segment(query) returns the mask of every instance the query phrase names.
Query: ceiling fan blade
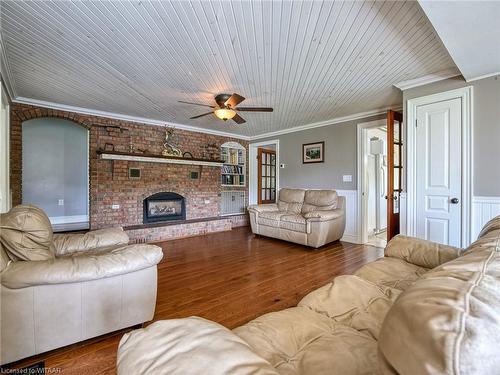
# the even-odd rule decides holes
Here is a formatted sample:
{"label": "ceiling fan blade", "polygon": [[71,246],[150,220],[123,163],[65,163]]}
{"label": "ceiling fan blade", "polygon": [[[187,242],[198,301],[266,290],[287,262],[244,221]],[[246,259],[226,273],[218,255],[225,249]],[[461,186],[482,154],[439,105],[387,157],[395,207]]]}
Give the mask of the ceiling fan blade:
{"label": "ceiling fan blade", "polygon": [[242,118],[242,117],[237,114],[231,119],[234,121],[239,124],[242,124],[246,122],[247,121]]}
{"label": "ceiling fan blade", "polygon": [[233,108],[237,111],[241,111],[256,112],[273,112],[273,108],[265,107],[235,107],[237,108]]}
{"label": "ceiling fan blade", "polygon": [[215,106],[205,104],[189,102],[185,101],[177,101],[180,103],[188,104],[193,105],[202,106],[206,107],[215,108]]}
{"label": "ceiling fan blade", "polygon": [[242,96],[236,93],[233,93],[230,98],[226,100],[224,104],[225,105],[230,107],[233,108],[240,103],[246,99]]}
{"label": "ceiling fan blade", "polygon": [[206,113],[199,115],[191,117],[190,118],[190,119],[194,119],[205,116],[212,114],[213,114],[213,112],[209,112],[207,113]]}

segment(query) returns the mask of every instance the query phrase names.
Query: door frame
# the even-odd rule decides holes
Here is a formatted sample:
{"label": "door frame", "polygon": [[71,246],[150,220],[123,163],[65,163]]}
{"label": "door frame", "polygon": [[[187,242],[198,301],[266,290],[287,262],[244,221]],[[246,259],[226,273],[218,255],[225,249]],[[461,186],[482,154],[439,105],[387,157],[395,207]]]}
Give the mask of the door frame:
{"label": "door frame", "polygon": [[368,228],[367,205],[367,196],[362,194],[366,183],[365,172],[367,165],[367,161],[365,157],[365,146],[367,142],[367,130],[371,128],[377,128],[381,126],[387,125],[387,118],[383,118],[381,119],[357,124],[357,177],[358,185],[357,183],[358,220],[357,225],[358,243],[366,243],[368,240],[367,226]]}
{"label": "door frame", "polygon": [[467,86],[461,88],[439,93],[407,100],[407,117],[406,138],[407,150],[406,171],[407,181],[406,188],[407,192],[406,219],[406,234],[410,236],[416,236],[416,232],[417,212],[416,207],[417,193],[416,188],[417,172],[416,163],[417,159],[416,150],[416,130],[417,108],[420,106],[453,99],[461,99],[462,106],[461,110],[462,118],[462,138],[461,183],[462,194],[461,198],[462,202],[461,225],[461,247],[465,247],[469,245],[471,241],[471,206],[473,190],[473,172],[472,168],[473,162],[473,86]]}
{"label": "door frame", "polygon": [[274,140],[263,141],[249,144],[249,156],[248,165],[249,169],[248,173],[249,175],[248,188],[249,194],[248,192],[249,205],[254,204],[258,204],[257,193],[258,195],[258,172],[257,149],[260,147],[268,145],[275,145],[276,151],[276,193],[277,195],[280,187],[280,158],[279,143],[279,139],[272,139]]}

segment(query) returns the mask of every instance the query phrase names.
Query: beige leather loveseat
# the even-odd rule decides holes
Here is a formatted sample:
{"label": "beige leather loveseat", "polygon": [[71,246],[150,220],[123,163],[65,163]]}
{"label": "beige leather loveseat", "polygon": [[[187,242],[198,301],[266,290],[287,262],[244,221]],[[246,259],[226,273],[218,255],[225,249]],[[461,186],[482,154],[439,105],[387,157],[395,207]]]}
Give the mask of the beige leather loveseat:
{"label": "beige leather loveseat", "polygon": [[147,321],[152,319],[156,302],[157,274],[156,265],[162,258],[162,249],[152,245],[128,245],[128,235],[119,228],[98,230],[84,234],[53,234],[49,220],[42,210],[33,206],[17,206],[8,213],[0,215],[0,275],[1,287],[0,360],[3,364]]}
{"label": "beige leather loveseat", "polygon": [[317,248],[326,244],[340,239],[344,233],[345,225],[345,197],[338,196],[336,190],[312,190],[283,188],[279,192],[277,204],[250,205],[248,209],[253,233],[297,243]]}
{"label": "beige leather loveseat", "polygon": [[405,374],[409,375],[432,374],[475,375],[498,374],[500,370],[500,356],[498,352],[500,336],[500,215],[484,227],[478,240],[464,251],[459,249],[399,235],[389,242],[385,251],[385,257],[364,266],[353,275],[339,276],[330,283],[305,296],[296,307],[264,315],[232,331],[216,323],[195,317],[155,322],[146,328],[126,334],[121,340],[118,355],[118,374],[174,374],[235,375],[266,374],[299,375]]}

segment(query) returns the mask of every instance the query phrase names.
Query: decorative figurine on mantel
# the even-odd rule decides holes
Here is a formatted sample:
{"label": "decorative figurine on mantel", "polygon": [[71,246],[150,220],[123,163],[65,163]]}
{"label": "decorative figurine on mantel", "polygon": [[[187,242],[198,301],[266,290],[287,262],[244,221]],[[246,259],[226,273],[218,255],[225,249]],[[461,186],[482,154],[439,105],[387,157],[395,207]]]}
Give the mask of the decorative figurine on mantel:
{"label": "decorative figurine on mantel", "polygon": [[167,156],[181,157],[183,156],[181,150],[173,143],[172,142],[173,136],[175,129],[166,125],[165,126],[165,141],[163,144],[163,148],[164,148],[161,155],[169,157]]}

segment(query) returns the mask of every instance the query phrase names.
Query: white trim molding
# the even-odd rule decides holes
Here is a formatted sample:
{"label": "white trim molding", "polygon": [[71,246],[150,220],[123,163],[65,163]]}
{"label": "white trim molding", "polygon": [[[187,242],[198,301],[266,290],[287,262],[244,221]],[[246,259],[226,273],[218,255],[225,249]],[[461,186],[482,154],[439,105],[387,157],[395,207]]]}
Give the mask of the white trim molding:
{"label": "white trim molding", "polygon": [[220,131],[186,125],[167,121],[163,121],[140,117],[132,116],[110,112],[90,109],[80,107],[61,104],[22,97],[17,97],[11,101],[17,103],[37,106],[39,107],[77,113],[91,116],[102,117],[137,123],[160,126],[164,126],[167,125],[175,128],[193,132],[210,134],[246,140],[250,140],[250,137],[241,135],[234,133]]}
{"label": "white trim molding", "polygon": [[457,69],[453,68],[428,75],[414,79],[404,81],[394,84],[394,86],[402,91],[436,82],[455,77],[462,75]]}
{"label": "white trim molding", "polygon": [[360,242],[358,226],[357,190],[336,190],[339,196],[345,197],[346,201],[345,207],[346,217],[346,225],[344,233],[341,241],[353,243],[362,243]]}
{"label": "white trim molding", "polygon": [[416,223],[417,219],[416,200],[417,196],[416,185],[416,163],[417,159],[416,140],[416,130],[415,123],[417,116],[417,108],[420,106],[437,102],[459,98],[462,100],[462,178],[461,183],[462,195],[461,199],[462,201],[461,246],[465,247],[470,244],[471,234],[471,206],[473,186],[473,177],[472,173],[473,157],[472,143],[473,131],[473,86],[468,86],[462,88],[408,100],[407,105],[407,169],[407,204],[406,233],[410,236],[416,236]]}
{"label": "white trim molding", "polygon": [[257,204],[258,200],[257,182],[258,174],[257,149],[262,146],[266,146],[274,144],[276,153],[276,192],[279,192],[280,184],[280,159],[279,138],[271,140],[249,144],[248,162],[249,174],[248,194],[249,198],[249,204]]}
{"label": "white trim molding", "polygon": [[472,218],[471,222],[472,226],[471,235],[471,242],[476,240],[479,233],[484,225],[491,219],[499,215],[500,215],[500,196],[496,197],[487,196],[474,196],[472,199]]}
{"label": "white trim molding", "polygon": [[299,126],[281,130],[257,135],[252,137],[252,140],[255,140],[270,137],[306,130],[321,127],[333,125],[345,122],[358,120],[378,115],[386,114],[388,110],[401,111],[403,107],[399,106],[390,106],[384,108],[361,112],[346,116],[334,118],[333,119],[317,122]]}

